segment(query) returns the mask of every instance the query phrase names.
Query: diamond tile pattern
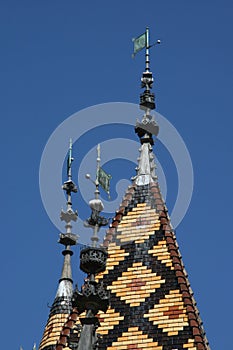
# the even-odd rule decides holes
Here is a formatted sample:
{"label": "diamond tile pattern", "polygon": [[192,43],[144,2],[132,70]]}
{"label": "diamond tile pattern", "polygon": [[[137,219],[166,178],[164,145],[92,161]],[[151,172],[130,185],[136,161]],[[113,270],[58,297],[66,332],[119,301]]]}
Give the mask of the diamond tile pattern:
{"label": "diamond tile pattern", "polygon": [[184,349],[195,350],[205,350],[209,349],[192,293],[177,245],[175,235],[170,225],[165,206],[157,182],[149,185],[129,187],[124,199],[106,235],[103,245],[107,247],[109,256],[106,271],[99,276],[99,280],[102,280],[111,294],[111,307],[106,314],[99,314],[101,326],[97,330],[102,336],[99,348],[101,350],[150,349],[159,350],[180,350]]}
{"label": "diamond tile pattern", "polygon": [[[100,312],[98,316],[101,325],[96,331],[101,335],[98,350],[186,350],[210,350],[188,280],[187,275],[178,248],[175,235],[171,227],[165,206],[157,182],[153,182],[149,185],[139,186],[134,184],[128,188],[122,203],[106,234],[103,244],[108,250],[107,266],[105,271],[97,276],[97,280],[103,281],[110,293],[110,306],[106,313]],[[78,310],[69,315],[56,313],[50,317],[41,343],[40,350],[68,350],[72,348],[68,346],[73,327],[79,325]],[[53,325],[50,330],[50,319]]]}

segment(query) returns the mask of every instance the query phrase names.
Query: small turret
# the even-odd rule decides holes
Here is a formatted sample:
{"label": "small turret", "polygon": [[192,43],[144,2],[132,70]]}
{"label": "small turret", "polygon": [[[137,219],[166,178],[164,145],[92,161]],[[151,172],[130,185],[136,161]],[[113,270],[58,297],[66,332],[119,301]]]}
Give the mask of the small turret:
{"label": "small turret", "polygon": [[51,308],[48,320],[39,348],[39,350],[45,350],[54,348],[61,331],[63,325],[67,317],[70,313],[72,309],[72,302],[71,302],[73,291],[73,285],[71,263],[71,257],[73,254],[71,247],[77,244],[78,236],[72,233],[72,221],[76,222],[78,214],[76,210],[75,212],[72,207],[72,199],[71,194],[77,192],[77,187],[72,179],[72,171],[71,166],[73,161],[72,152],[72,141],[70,140],[68,157],[67,162],[67,175],[68,179],[63,184],[62,188],[66,192],[67,200],[67,206],[65,211],[61,209],[60,219],[66,223],[65,227],[66,229],[65,233],[61,233],[58,242],[64,246],[64,249],[62,253],[64,257],[63,265],[56,296]]}

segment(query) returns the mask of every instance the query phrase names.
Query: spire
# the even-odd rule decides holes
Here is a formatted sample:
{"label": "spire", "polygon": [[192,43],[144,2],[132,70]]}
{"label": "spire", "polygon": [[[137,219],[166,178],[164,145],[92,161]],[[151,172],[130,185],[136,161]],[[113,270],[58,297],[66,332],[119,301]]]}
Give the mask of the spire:
{"label": "spire", "polygon": [[141,123],[137,118],[136,124],[135,131],[138,135],[140,139],[141,143],[146,142],[152,145],[154,144],[152,136],[153,135],[157,136],[159,131],[158,125],[155,121],[150,112],[155,109],[155,96],[153,92],[151,92],[152,87],[154,81],[152,73],[150,70],[150,54],[149,49],[153,46],[160,43],[159,39],[155,44],[151,45],[149,43],[149,28],[146,28],[145,38],[146,36],[145,45],[145,70],[142,74],[141,81],[141,88],[145,89],[140,95],[140,108],[145,112],[141,121]]}
{"label": "spire", "polygon": [[70,297],[72,293],[72,285],[73,281],[72,280],[71,263],[70,259],[73,253],[70,247],[77,244],[77,235],[72,233],[72,221],[76,222],[78,214],[76,210],[75,213],[72,208],[72,198],[71,196],[72,192],[77,193],[77,187],[72,180],[72,168],[71,166],[74,159],[72,156],[72,140],[70,139],[68,159],[67,160],[67,174],[68,180],[63,183],[62,189],[66,192],[67,198],[67,206],[66,211],[61,210],[60,219],[66,223],[65,227],[67,232],[60,234],[59,243],[65,246],[65,248],[62,253],[64,256],[64,260],[61,277],[59,281],[59,286],[57,296],[60,296],[68,293]]}
{"label": "spire", "polygon": [[72,233],[72,221],[76,222],[78,214],[76,210],[75,212],[72,207],[72,192],[77,193],[77,187],[72,179],[72,163],[74,159],[72,156],[72,140],[70,139],[68,156],[67,161],[67,181],[64,182],[62,188],[65,192],[67,197],[66,210],[61,210],[60,219],[65,222],[65,233],[61,233],[58,242],[64,246],[62,253],[64,257],[63,265],[56,296],[51,308],[48,320],[39,348],[39,350],[54,348],[58,337],[64,323],[72,309],[72,304],[73,284],[71,266],[71,257],[73,254],[71,247],[77,244],[77,240],[78,236]]}
{"label": "spire", "polygon": [[108,249],[108,257],[105,271],[98,276],[98,281],[106,284],[110,295],[110,306],[106,313],[100,313],[101,325],[98,329],[101,337],[98,350],[133,349],[150,349],[167,350],[173,349],[210,350],[198,311],[179,250],[174,231],[171,225],[166,206],[161,193],[155,172],[155,158],[152,147],[153,143],[153,136],[158,134],[159,128],[150,112],[155,108],[154,95],[151,91],[153,82],[153,78],[149,63],[149,32],[148,27],[145,33],[134,40],[134,54],[145,47],[146,66],[141,79],[141,86],[144,90],[140,97],[140,106],[144,113],[141,121],[137,120],[135,130],[139,137],[141,144],[138,162],[137,173],[133,180],[132,186],[128,187],[122,202],[106,234],[103,245]]}
{"label": "spire", "polygon": [[[104,218],[99,215],[103,207],[99,197],[100,171],[100,147],[97,148],[97,175],[95,181],[91,180],[95,185],[95,198],[89,202],[92,212],[86,224],[93,228],[92,246],[82,250],[80,254],[80,269],[88,274],[80,292],[76,287],[72,297],[72,303],[73,309],[65,320],[59,314],[59,321],[48,323],[44,338],[43,346],[38,350],[94,350],[138,349],[173,350],[179,349],[196,350],[210,350],[179,249],[174,231],[171,225],[167,209],[161,193],[155,172],[155,159],[152,148],[153,142],[153,135],[158,135],[158,127],[150,113],[155,107],[154,96],[151,91],[153,80],[149,65],[149,30],[134,40],[134,54],[146,47],[146,69],[142,76],[142,87],[146,90],[141,94],[140,105],[145,112],[141,121],[137,121],[135,130],[139,137],[141,144],[137,172],[132,184],[127,190],[121,204],[106,233],[103,245],[98,247],[98,232],[100,225],[104,226]],[[53,334],[52,342],[50,332],[56,329]],[[63,328],[60,327],[63,319]],[[45,340],[50,337],[50,341]]]}
{"label": "spire", "polygon": [[135,128],[135,132],[138,134],[141,144],[139,151],[140,152],[140,156],[138,160],[137,174],[134,178],[136,185],[146,185],[157,178],[155,174],[155,164],[152,146],[154,144],[153,135],[157,136],[159,131],[159,127],[150,112],[155,109],[155,95],[151,90],[153,86],[153,81],[154,81],[152,73],[150,70],[150,48],[156,44],[160,44],[160,39],[154,44],[150,46],[149,39],[149,29],[147,26],[145,34],[145,70],[142,74],[141,81],[141,86],[144,90],[140,97],[140,108],[145,112],[141,121],[137,119]]}
{"label": "spire", "polygon": [[[146,185],[158,179],[157,178],[155,171],[156,166],[155,163],[155,157],[153,153],[153,149],[150,143],[146,143],[144,142],[139,149],[140,155],[138,159],[138,165],[136,169],[137,173],[136,176],[132,178],[138,186],[139,185]],[[149,138],[148,134],[144,139],[145,141],[146,137],[148,140]]]}
{"label": "spire", "polygon": [[89,205],[92,211],[91,216],[86,220],[85,225],[87,227],[92,227],[93,229],[93,234],[91,238],[93,248],[94,246],[95,248],[98,244],[99,239],[98,237],[98,233],[101,226],[106,226],[108,223],[108,219],[102,216],[100,216],[100,212],[103,211],[104,207],[103,203],[99,197],[100,194],[99,189],[99,185],[101,185],[106,191],[109,195],[109,183],[111,176],[106,173],[105,172],[101,167],[100,164],[101,160],[100,155],[100,144],[97,145],[96,174],[96,178],[94,182],[91,178],[90,174],[86,174],[86,178],[90,180],[95,186],[95,190],[94,194],[95,198],[89,201]]}
{"label": "spire", "polygon": [[95,198],[90,201],[89,205],[92,211],[91,216],[86,222],[86,226],[93,228],[93,234],[91,238],[92,246],[84,249],[80,252],[80,269],[84,272],[88,274],[88,276],[85,280],[81,291],[75,290],[72,299],[73,305],[80,313],[85,312],[85,317],[80,318],[82,328],[78,340],[78,350],[92,350],[97,347],[98,339],[96,331],[100,324],[98,319],[96,316],[99,311],[106,312],[109,304],[109,300],[107,291],[102,283],[97,283],[96,278],[97,274],[105,271],[106,266],[107,254],[106,249],[102,247],[97,247],[99,239],[98,234],[100,227],[108,225],[108,220],[99,214],[104,208],[103,204],[99,196],[99,186],[102,182],[100,175],[100,160],[101,162],[100,153],[100,146],[98,143],[97,150],[97,157],[96,180],[92,181],[89,175],[85,176],[95,184]]}

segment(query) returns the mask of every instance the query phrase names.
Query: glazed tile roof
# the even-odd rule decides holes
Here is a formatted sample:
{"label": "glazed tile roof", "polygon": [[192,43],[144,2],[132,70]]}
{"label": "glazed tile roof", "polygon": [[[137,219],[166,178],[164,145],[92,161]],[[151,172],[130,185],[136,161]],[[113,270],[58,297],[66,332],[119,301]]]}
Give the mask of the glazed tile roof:
{"label": "glazed tile roof", "polygon": [[[154,171],[154,157],[151,145],[144,142],[140,149],[141,154],[137,174],[132,185],[128,187],[122,202],[106,234],[103,245],[108,251],[107,265],[105,271],[97,276],[97,281],[103,282],[110,294],[110,305],[106,313],[99,312],[100,327],[96,330],[100,336],[98,350],[210,350],[187,276],[178,247],[175,234],[171,226],[167,211]],[[60,283],[59,292],[53,304],[40,346],[38,350],[74,350],[78,349],[78,343],[82,326],[80,325],[79,312],[71,307],[72,281],[68,279]]]}
{"label": "glazed tile roof", "polygon": [[56,297],[50,311],[49,317],[44,332],[39,348],[39,350],[52,350],[56,344],[61,332],[64,325],[64,324],[68,318],[72,309],[71,298],[71,297],[64,296],[62,297]]}
{"label": "glazed tile roof", "polygon": [[100,314],[101,327],[97,330],[102,336],[99,349],[116,350],[138,349],[171,350],[176,349],[205,350],[209,348],[198,312],[177,245],[175,235],[170,225],[165,207],[157,181],[143,186],[134,185],[128,188],[120,208],[115,217],[111,226],[107,232],[104,242],[104,246],[108,247],[107,270],[98,277],[104,282],[111,294],[110,301],[110,307],[105,314]]}
{"label": "glazed tile roof", "polygon": [[59,282],[57,293],[54,301],[50,310],[50,311],[47,323],[45,327],[41,342],[38,350],[53,350],[56,345],[57,341],[59,337],[63,327],[71,312],[72,308],[72,304],[71,300],[73,291],[73,284],[71,279],[62,278]]}
{"label": "glazed tile roof", "polygon": [[[101,337],[98,349],[103,350],[153,350],[210,350],[209,346],[205,335],[193,295],[179,251],[175,235],[170,225],[165,206],[157,182],[153,182],[147,185],[141,186],[134,184],[128,188],[121,206],[114,219],[111,226],[107,231],[103,244],[108,250],[108,257],[106,270],[98,276],[98,280],[103,281],[110,293],[110,306],[106,313],[100,312],[98,316],[101,325],[97,330]],[[56,350],[76,349],[69,344],[73,337],[77,345],[78,339],[78,332],[72,330],[80,324],[77,310],[73,310],[63,326],[60,334],[57,338]]]}

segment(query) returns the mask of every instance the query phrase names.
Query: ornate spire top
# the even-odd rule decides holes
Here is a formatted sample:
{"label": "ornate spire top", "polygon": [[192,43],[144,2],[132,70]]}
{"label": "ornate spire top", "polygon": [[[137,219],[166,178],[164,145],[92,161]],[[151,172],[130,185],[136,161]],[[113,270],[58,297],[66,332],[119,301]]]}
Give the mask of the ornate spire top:
{"label": "ornate spire top", "polygon": [[96,163],[97,161],[96,173],[96,177],[95,181],[92,180],[90,174],[86,174],[86,178],[90,180],[94,184],[96,188],[94,194],[95,194],[95,198],[89,201],[89,205],[92,211],[91,216],[86,220],[85,225],[87,227],[93,227],[93,235],[91,238],[93,247],[96,247],[99,240],[98,236],[98,232],[101,226],[106,226],[108,223],[108,219],[104,217],[99,215],[101,211],[103,211],[104,207],[103,203],[99,197],[100,192],[99,191],[99,184],[109,195],[109,188],[111,175],[109,175],[104,171],[100,165],[101,158],[100,157],[100,144],[98,144],[97,147],[97,156]]}
{"label": "ornate spire top", "polygon": [[72,141],[70,138],[69,151],[67,162],[67,174],[68,180],[63,183],[62,189],[66,192],[67,198],[67,206],[66,211],[61,210],[60,219],[66,223],[65,227],[67,232],[60,234],[59,243],[65,246],[65,250],[62,252],[64,256],[64,261],[61,278],[60,277],[60,282],[69,280],[71,282],[71,286],[66,286],[60,283],[58,290],[58,294],[64,293],[64,287],[67,293],[67,287],[70,290],[68,294],[72,292],[72,279],[71,267],[70,258],[73,254],[72,250],[69,248],[73,245],[76,245],[77,243],[78,236],[72,233],[72,226],[71,221],[77,221],[78,213],[72,209],[72,201],[71,194],[72,192],[77,193],[77,187],[72,180],[72,171],[71,166],[74,159],[72,156]]}
{"label": "ornate spire top", "polygon": [[61,210],[60,219],[66,223],[65,227],[66,229],[65,233],[61,233],[58,242],[66,247],[62,252],[64,259],[61,275],[55,299],[50,310],[49,318],[38,350],[55,349],[57,340],[56,337],[58,337],[65,320],[66,320],[72,309],[73,282],[72,278],[71,261],[71,257],[73,253],[70,246],[76,245],[78,236],[72,233],[72,221],[76,221],[78,214],[72,208],[71,192],[77,193],[77,187],[72,180],[72,171],[71,166],[73,161],[72,152],[72,140],[70,140],[69,147],[69,151],[67,161],[67,181],[64,182],[62,187],[65,192],[67,197],[66,210]]}
{"label": "ornate spire top", "polygon": [[140,156],[138,160],[137,175],[133,179],[138,186],[146,185],[155,180],[156,180],[155,168],[155,164],[152,146],[154,143],[153,139],[153,135],[157,136],[159,128],[154,118],[151,114],[151,110],[155,109],[155,96],[151,91],[153,83],[153,76],[150,70],[150,55],[149,49],[156,44],[160,44],[160,40],[156,40],[158,41],[152,45],[150,45],[149,40],[149,28],[146,28],[146,32],[134,40],[134,55],[139,51],[145,48],[145,70],[142,74],[141,82],[141,86],[144,90],[140,97],[140,108],[145,111],[145,112],[141,121],[137,119],[135,129],[135,131],[138,135],[140,139],[141,145],[140,150]]}
{"label": "ornate spire top", "polygon": [[[67,160],[67,174],[68,180],[64,182],[62,187],[65,192],[66,192],[67,196],[67,207],[66,211],[61,210],[60,218],[61,220],[66,222],[66,232],[65,234],[61,234],[59,243],[66,245],[75,245],[77,240],[77,236],[72,234],[71,231],[72,228],[71,221],[76,221],[78,215],[77,211],[74,212],[72,208],[72,201],[71,194],[72,192],[77,193],[77,187],[73,181],[72,180],[72,170],[71,166],[74,159],[72,156],[72,141],[70,138],[69,151],[69,152]],[[61,238],[66,235],[65,240]]]}
{"label": "ornate spire top", "polygon": [[105,208],[99,196],[99,184],[109,193],[109,187],[110,175],[106,174],[100,165],[100,146],[98,143],[97,150],[97,160],[96,177],[95,181],[92,180],[90,175],[88,173],[85,177],[95,184],[95,198],[90,200],[89,205],[92,211],[91,216],[85,221],[85,226],[93,228],[93,234],[91,238],[92,246],[81,250],[80,255],[80,269],[84,272],[88,274],[81,291],[76,288],[73,294],[72,301],[73,307],[76,307],[80,314],[85,311],[86,313],[85,317],[80,318],[82,328],[78,342],[77,350],[91,350],[97,348],[98,338],[96,331],[100,324],[97,314],[100,310],[106,313],[109,303],[109,299],[108,292],[103,284],[104,283],[98,283],[95,278],[96,274],[100,273],[105,271],[107,257],[108,255],[104,247],[97,247],[99,239],[98,236],[98,232],[101,226],[106,226],[109,220],[99,214]]}
{"label": "ornate spire top", "polygon": [[151,91],[153,84],[154,79],[151,71],[150,70],[150,54],[149,49],[157,44],[160,44],[160,40],[156,40],[158,41],[150,46],[149,39],[149,28],[147,27],[145,33],[133,40],[134,44],[134,56],[139,51],[145,48],[145,70],[142,74],[141,83],[141,88],[144,88],[144,92],[140,94],[140,108],[145,111],[142,121],[137,120],[136,124],[135,131],[138,135],[140,139],[141,143],[148,142],[153,146],[153,140],[152,135],[157,136],[159,129],[157,124],[153,118],[150,114],[151,110],[155,109],[155,95]]}

